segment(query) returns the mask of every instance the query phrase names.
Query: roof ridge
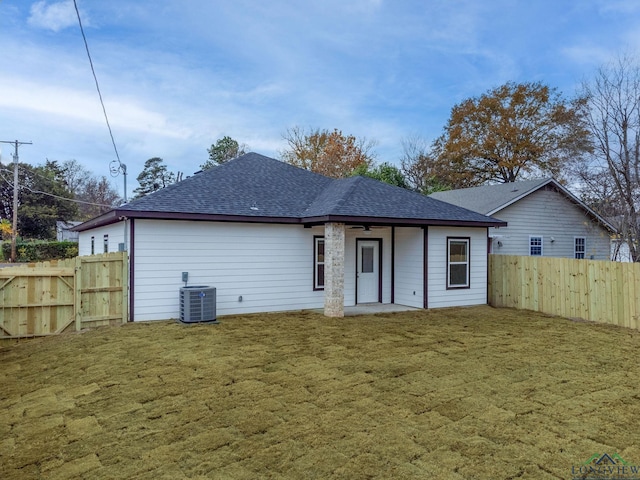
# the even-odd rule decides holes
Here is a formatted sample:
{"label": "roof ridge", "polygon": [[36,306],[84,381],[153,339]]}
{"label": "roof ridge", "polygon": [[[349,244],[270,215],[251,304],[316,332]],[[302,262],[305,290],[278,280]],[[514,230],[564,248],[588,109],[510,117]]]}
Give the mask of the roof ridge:
{"label": "roof ridge", "polygon": [[[356,177],[348,177],[344,178],[330,178],[330,181],[306,208],[303,213],[304,217],[311,211],[319,207],[319,204],[326,202],[327,196],[333,193],[337,193],[339,196],[335,197],[331,197],[331,204],[322,209],[328,213],[337,209],[343,205],[348,197],[354,189],[356,184],[355,179]],[[338,189],[348,180],[351,180],[351,185],[347,185],[346,190],[342,192]]]}
{"label": "roof ridge", "polygon": [[335,208],[338,208],[344,204],[349,196],[353,193],[357,185],[363,177],[359,176],[354,176],[352,177],[348,177],[344,178],[336,179],[336,182],[347,181],[351,180],[351,185],[348,186],[346,190],[335,204]]}

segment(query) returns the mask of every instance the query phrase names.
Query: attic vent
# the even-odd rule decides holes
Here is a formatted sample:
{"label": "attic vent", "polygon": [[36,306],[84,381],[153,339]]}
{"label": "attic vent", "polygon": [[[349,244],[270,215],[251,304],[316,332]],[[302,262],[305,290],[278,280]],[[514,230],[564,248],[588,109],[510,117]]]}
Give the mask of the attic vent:
{"label": "attic vent", "polygon": [[512,192],[517,192],[518,190],[519,189],[515,188],[510,191]]}
{"label": "attic vent", "polygon": [[216,322],[216,290],[214,287],[202,286],[189,286],[180,288],[180,321],[186,323],[209,322]]}

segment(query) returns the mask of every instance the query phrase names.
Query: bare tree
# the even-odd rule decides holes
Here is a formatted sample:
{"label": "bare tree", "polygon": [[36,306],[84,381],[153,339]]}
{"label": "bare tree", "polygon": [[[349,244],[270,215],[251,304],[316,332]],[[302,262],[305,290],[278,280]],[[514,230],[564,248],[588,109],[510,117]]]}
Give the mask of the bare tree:
{"label": "bare tree", "polygon": [[583,91],[588,99],[589,113],[587,120],[591,131],[594,148],[593,173],[584,176],[591,179],[600,178],[599,189],[591,193],[597,195],[606,206],[620,230],[621,240],[627,244],[631,259],[635,262],[640,261],[640,219],[638,213],[640,203],[640,66],[628,57],[621,57],[616,62],[600,68],[592,80],[583,84]]}
{"label": "bare tree", "polygon": [[74,195],[74,199],[78,200],[79,215],[77,219],[82,220],[87,220],[93,217],[101,214],[119,205],[123,201],[114,186],[109,183],[108,179],[104,176],[95,176],[85,167],[76,160],[74,159],[63,162],[62,167],[63,178],[68,187]]}
{"label": "bare tree", "polygon": [[411,189],[427,195],[437,191],[447,190],[451,188],[443,177],[439,170],[439,165],[431,148],[423,138],[416,135],[412,135],[402,140],[403,154],[401,158],[401,170],[405,178]]}

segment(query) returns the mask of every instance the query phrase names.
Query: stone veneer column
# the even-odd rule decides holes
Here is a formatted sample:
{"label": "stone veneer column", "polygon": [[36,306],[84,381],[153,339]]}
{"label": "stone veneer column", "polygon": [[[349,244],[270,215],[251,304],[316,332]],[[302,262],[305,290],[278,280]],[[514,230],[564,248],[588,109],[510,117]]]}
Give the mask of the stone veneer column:
{"label": "stone veneer column", "polygon": [[344,270],[345,248],[345,227],[344,223],[327,223],[325,226],[325,231],[324,235],[325,239],[325,268],[324,275],[325,279],[324,296],[324,315],[330,317],[344,317]]}

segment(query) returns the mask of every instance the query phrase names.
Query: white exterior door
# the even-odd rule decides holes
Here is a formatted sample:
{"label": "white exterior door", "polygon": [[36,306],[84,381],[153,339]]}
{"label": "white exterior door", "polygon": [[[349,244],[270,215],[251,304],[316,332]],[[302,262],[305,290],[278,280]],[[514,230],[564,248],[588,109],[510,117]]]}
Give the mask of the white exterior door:
{"label": "white exterior door", "polygon": [[357,303],[365,303],[380,302],[379,296],[380,280],[379,250],[380,246],[378,241],[369,241],[357,240],[357,262],[356,277],[357,289]]}

